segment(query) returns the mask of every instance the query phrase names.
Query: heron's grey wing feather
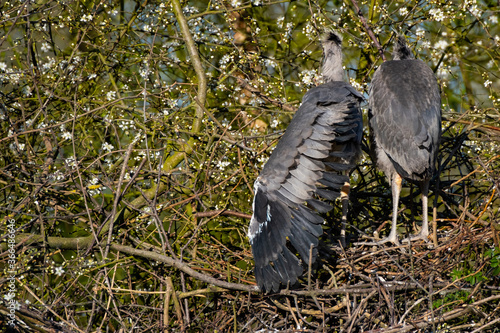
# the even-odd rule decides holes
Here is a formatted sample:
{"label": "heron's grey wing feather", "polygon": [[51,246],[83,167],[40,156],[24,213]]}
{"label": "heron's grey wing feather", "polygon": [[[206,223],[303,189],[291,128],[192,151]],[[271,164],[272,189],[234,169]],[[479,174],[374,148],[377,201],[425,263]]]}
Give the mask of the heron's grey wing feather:
{"label": "heron's grey wing feather", "polygon": [[441,128],[441,115],[439,87],[433,72],[426,64],[419,60],[400,60],[398,61],[387,61],[380,66],[373,77],[369,100],[371,116],[370,125],[375,136],[376,145],[379,153],[385,153],[392,162],[395,168],[403,177],[418,180],[432,176],[438,147]]}
{"label": "heron's grey wing feather", "polygon": [[[331,205],[318,199],[318,197],[331,200],[337,197],[346,177],[335,174],[336,170],[325,166],[338,137],[339,142],[347,137],[357,142],[359,138],[353,138],[352,133],[359,131],[361,115],[359,108],[360,94],[354,93],[348,84],[341,82],[331,82],[312,89],[305,94],[301,105],[255,183],[254,212],[250,224],[248,234],[252,247],[255,263],[255,274],[259,287],[264,291],[278,290],[280,283],[294,283],[303,272],[299,259],[286,247],[287,239],[304,262],[308,263],[311,248],[313,262],[317,255],[318,238],[322,233],[322,219],[318,214],[332,209]],[[341,157],[349,156],[350,152],[342,150],[336,153]]]}

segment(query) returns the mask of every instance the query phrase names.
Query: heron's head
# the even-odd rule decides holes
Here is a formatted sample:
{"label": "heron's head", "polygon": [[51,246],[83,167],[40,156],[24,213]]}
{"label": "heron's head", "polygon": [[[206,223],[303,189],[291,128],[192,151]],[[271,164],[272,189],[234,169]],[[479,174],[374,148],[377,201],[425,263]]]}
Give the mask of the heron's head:
{"label": "heron's head", "polygon": [[342,39],[340,35],[333,31],[327,31],[322,40],[323,52],[323,63],[322,72],[325,82],[334,81],[342,81],[344,72],[342,66]]}
{"label": "heron's head", "polygon": [[405,37],[402,35],[398,35],[394,44],[393,55],[393,60],[395,60],[414,59],[413,53],[411,51],[407,44]]}

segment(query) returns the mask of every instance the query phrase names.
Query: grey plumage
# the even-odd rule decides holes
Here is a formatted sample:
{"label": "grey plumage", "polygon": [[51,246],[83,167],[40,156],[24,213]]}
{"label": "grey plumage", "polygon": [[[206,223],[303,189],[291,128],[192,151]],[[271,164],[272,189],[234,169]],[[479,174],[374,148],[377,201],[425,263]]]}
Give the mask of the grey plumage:
{"label": "grey plumage", "polygon": [[362,96],[353,87],[342,81],[341,40],[335,33],[329,33],[323,43],[324,55],[323,73],[326,83],[310,90],[304,96],[301,105],[254,184],[255,194],[253,205],[253,214],[249,227],[248,233],[255,261],[255,276],[260,289],[264,291],[278,291],[280,284],[294,284],[303,271],[301,262],[287,245],[287,240],[306,265],[309,263],[309,251],[312,246],[312,260],[316,260],[317,252],[318,238],[322,233],[322,218],[317,214],[331,210],[331,205],[318,199],[332,200],[339,196],[341,188],[349,179],[339,172],[348,169],[359,154],[362,131],[362,119],[359,107]]}
{"label": "grey plumage", "polygon": [[393,61],[384,62],[377,70],[372,80],[369,101],[370,108],[369,115],[370,130],[375,141],[372,145],[372,149],[375,153],[378,165],[385,173],[391,182],[393,194],[393,221],[390,236],[379,243],[390,241],[398,243],[396,233],[397,211],[402,178],[418,181],[422,184],[423,222],[421,234],[414,238],[427,238],[427,198],[429,182],[435,171],[435,166],[441,133],[441,104],[439,88],[434,73],[424,62],[415,59],[403,36],[398,36],[394,48]]}

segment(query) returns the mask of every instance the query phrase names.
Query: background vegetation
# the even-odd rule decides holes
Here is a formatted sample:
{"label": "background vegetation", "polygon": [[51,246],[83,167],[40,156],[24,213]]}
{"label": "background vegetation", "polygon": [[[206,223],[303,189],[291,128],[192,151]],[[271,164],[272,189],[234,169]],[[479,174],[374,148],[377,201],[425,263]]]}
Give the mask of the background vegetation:
{"label": "background vegetation", "polygon": [[[425,1],[221,0],[212,1],[108,0],[97,1],[13,0],[0,4],[0,209],[2,217],[0,328],[7,324],[8,279],[7,224],[15,219],[16,245],[16,332],[97,332],[222,331],[249,332],[263,330],[372,332],[436,331],[500,331],[500,294],[499,197],[500,161],[499,3],[495,1]],[[404,32],[416,54],[432,68],[439,79],[443,99],[443,131],[438,174],[431,184],[434,219],[437,223],[437,246],[414,244],[411,249],[373,248],[352,245],[364,236],[387,232],[391,204],[390,189],[383,175],[374,166],[367,153],[352,175],[353,185],[349,233],[351,242],[347,250],[338,247],[338,209],[327,216],[318,262],[300,285],[272,296],[256,293],[251,251],[246,235],[255,179],[307,90],[322,81],[319,72],[321,60],[320,34],[327,28],[337,29],[344,37],[345,67],[349,82],[367,96],[370,79],[382,59],[375,40],[390,60],[390,46],[396,32]],[[407,184],[401,201],[401,233],[408,233],[420,222],[419,188]]]}

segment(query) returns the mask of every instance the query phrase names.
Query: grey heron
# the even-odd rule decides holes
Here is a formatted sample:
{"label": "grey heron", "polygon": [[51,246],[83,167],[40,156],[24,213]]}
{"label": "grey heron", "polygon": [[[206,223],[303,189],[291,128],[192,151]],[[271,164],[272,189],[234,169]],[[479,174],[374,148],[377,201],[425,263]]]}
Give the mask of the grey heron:
{"label": "grey heron", "polygon": [[278,291],[281,284],[294,284],[303,271],[301,260],[294,254],[295,250],[306,265],[315,261],[317,254],[318,237],[322,234],[323,218],[318,214],[328,212],[333,207],[319,198],[331,201],[339,196],[349,178],[341,173],[351,169],[355,160],[359,156],[362,133],[362,116],[358,105],[364,97],[343,79],[341,38],[336,34],[330,31],[323,41],[324,54],[322,71],[325,83],[311,89],[304,95],[302,103],[254,184],[253,214],[249,226],[248,235],[252,248],[255,264],[255,275],[258,285],[262,291]]}
{"label": "grey heron", "polygon": [[422,228],[418,234],[409,237],[403,241],[422,239],[427,240],[429,234],[428,227],[428,207],[427,200],[430,180],[434,173],[441,133],[441,101],[439,87],[434,73],[423,61],[415,59],[403,36],[397,36],[393,53],[393,60],[382,63],[373,76],[369,96],[369,127],[374,140],[372,146],[378,167],[383,170],[391,183],[393,203],[393,210],[391,230],[386,238],[370,244],[381,244],[387,242],[391,242],[399,245],[396,228],[399,197],[401,190],[403,178],[419,182],[422,195]]}

